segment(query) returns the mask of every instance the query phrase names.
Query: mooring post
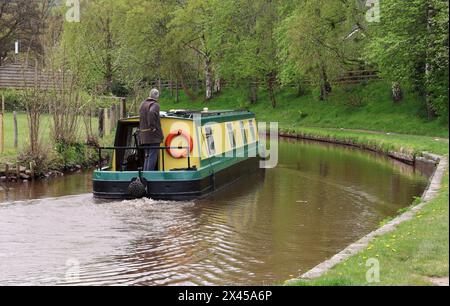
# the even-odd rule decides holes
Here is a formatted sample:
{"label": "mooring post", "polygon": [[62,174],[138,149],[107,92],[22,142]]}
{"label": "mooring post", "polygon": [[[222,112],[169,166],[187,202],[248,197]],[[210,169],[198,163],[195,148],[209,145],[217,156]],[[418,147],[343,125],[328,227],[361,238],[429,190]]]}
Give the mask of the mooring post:
{"label": "mooring post", "polygon": [[17,117],[17,113],[15,110],[13,113],[14,130],[14,148],[17,149],[18,147],[18,126]]}

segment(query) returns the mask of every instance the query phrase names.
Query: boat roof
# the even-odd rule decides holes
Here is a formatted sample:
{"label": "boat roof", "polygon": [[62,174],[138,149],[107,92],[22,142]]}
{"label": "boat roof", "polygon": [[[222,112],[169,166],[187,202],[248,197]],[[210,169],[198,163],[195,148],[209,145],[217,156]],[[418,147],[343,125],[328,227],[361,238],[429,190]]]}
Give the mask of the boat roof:
{"label": "boat roof", "polygon": [[[237,119],[254,118],[255,114],[249,111],[245,110],[191,110],[171,110],[166,112],[161,110],[161,118],[175,118],[189,120],[193,120],[195,115],[200,115],[202,121],[212,121],[215,119],[221,119],[227,118],[231,120],[233,118]],[[136,117],[132,117],[121,119],[121,121],[139,120],[139,116],[134,116]]]}

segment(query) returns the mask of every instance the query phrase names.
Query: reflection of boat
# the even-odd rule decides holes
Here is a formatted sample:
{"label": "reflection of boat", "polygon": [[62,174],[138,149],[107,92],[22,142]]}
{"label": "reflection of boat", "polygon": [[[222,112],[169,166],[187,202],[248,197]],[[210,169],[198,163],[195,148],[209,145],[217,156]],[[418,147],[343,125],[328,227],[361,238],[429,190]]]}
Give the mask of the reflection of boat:
{"label": "reflection of boat", "polygon": [[154,171],[143,172],[142,167],[144,159],[144,147],[138,145],[139,123],[139,118],[130,118],[119,120],[114,147],[106,148],[99,148],[100,161],[104,149],[113,151],[111,167],[97,169],[93,175],[94,196],[99,198],[114,199],[127,199],[147,196],[155,199],[174,200],[185,200],[194,199],[205,196],[234,181],[243,175],[256,171],[259,165],[257,158],[259,138],[254,114],[247,111],[172,111],[167,113],[161,113],[161,123],[165,137],[164,145],[155,149],[160,150],[158,165]]}

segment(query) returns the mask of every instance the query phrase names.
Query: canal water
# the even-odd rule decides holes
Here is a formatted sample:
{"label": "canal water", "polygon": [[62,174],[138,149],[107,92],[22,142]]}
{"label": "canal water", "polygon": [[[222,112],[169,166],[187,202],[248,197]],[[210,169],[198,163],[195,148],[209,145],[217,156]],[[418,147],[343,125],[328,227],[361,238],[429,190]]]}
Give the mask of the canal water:
{"label": "canal water", "polygon": [[412,204],[414,196],[420,196],[427,185],[427,177],[413,168],[379,155],[350,148],[303,141],[284,140],[280,144],[280,162],[277,168],[245,178],[206,199],[182,203],[142,200],[109,202],[92,199],[90,173],[82,173],[48,181],[14,185],[0,185],[0,285],[61,285],[72,284],[99,285],[260,285],[279,284],[308,270],[373,230],[386,218],[396,215],[398,210]]}

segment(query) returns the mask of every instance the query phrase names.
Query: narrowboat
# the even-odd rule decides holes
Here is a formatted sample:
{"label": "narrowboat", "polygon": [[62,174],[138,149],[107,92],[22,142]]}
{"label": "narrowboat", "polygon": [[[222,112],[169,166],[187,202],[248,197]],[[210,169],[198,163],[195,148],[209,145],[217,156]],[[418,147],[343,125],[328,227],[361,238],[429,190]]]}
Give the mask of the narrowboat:
{"label": "narrowboat", "polygon": [[[93,174],[93,193],[96,198],[109,199],[131,199],[145,197],[159,200],[180,201],[202,198],[234,182],[241,177],[259,170],[258,150],[259,138],[256,119],[254,113],[247,111],[210,111],[206,109],[202,111],[174,110],[167,112],[161,112],[161,125],[165,138],[160,147],[156,148],[160,152],[156,168],[152,171],[142,171],[144,160],[144,150],[149,149],[139,145],[139,117],[120,119],[117,127],[114,147],[99,148],[99,167]],[[110,164],[104,168],[102,163],[104,151],[110,151]]]}

